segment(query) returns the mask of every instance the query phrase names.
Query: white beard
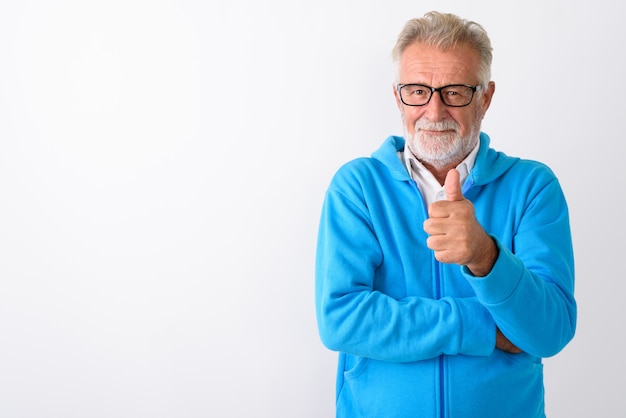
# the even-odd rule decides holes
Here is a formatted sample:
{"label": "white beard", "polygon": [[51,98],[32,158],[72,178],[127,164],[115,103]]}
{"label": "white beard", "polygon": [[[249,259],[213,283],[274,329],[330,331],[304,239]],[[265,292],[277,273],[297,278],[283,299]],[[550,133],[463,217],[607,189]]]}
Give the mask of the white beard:
{"label": "white beard", "polygon": [[[461,137],[458,132],[460,127],[454,120],[448,119],[437,122],[432,122],[425,119],[420,119],[416,121],[414,128],[414,134],[412,137],[408,132],[405,125],[405,136],[407,145],[411,152],[422,162],[427,163],[438,169],[442,169],[453,164],[458,164],[469,154],[476,145],[479,139],[480,125],[481,118],[477,114],[470,133],[465,137]],[[440,131],[447,130],[452,130],[445,135],[435,136],[429,135],[420,129]]]}

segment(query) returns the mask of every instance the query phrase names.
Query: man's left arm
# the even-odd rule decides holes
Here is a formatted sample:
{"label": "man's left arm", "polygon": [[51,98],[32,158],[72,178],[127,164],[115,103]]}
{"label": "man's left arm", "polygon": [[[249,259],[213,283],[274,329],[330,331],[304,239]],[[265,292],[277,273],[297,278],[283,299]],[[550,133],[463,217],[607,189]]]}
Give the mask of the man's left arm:
{"label": "man's left arm", "polygon": [[456,170],[451,170],[446,181],[447,201],[437,202],[429,208],[431,218],[425,222],[424,229],[430,234],[428,244],[441,262],[461,264],[464,275],[474,289],[479,300],[490,312],[502,334],[516,346],[532,355],[546,357],[556,354],[570,341],[574,334],[576,322],[576,305],[573,294],[574,288],[573,254],[567,206],[561,189],[556,178],[549,182],[534,198],[533,204],[528,206],[514,239],[514,251],[510,250],[495,238],[488,236],[474,217],[473,205],[462,196]]}

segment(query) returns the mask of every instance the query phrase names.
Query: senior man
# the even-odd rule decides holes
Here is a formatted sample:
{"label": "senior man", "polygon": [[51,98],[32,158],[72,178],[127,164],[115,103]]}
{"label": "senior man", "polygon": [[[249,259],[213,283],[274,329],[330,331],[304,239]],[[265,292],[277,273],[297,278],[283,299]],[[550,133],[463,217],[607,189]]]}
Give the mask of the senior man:
{"label": "senior man", "polygon": [[406,23],[392,52],[396,70],[393,92],[403,121],[405,137],[389,136],[371,158],[358,158],[339,168],[327,190],[320,221],[316,261],[316,312],[321,339],[328,348],[339,352],[336,392],[336,417],[412,417],[532,418],[545,416],[542,358],[555,355],[574,337],[577,307],[574,297],[574,264],[567,204],[557,178],[544,163],[510,157],[490,147],[490,138],[479,129],[496,90],[490,74],[492,48],[487,34],[481,25],[450,14],[432,12]]}

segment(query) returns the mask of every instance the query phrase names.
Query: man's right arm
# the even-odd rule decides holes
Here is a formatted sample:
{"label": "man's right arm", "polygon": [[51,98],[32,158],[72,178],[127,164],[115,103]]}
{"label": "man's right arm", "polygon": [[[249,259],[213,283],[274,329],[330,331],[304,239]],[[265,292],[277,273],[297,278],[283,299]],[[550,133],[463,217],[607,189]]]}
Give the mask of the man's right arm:
{"label": "man's right arm", "polygon": [[368,208],[356,199],[350,199],[335,190],[330,190],[325,201],[319,230],[316,266],[316,307],[319,331],[323,342],[328,348],[350,354],[386,361],[405,362],[434,358],[441,354],[491,355],[496,345],[495,324],[489,312],[473,297],[436,299],[412,296],[398,300],[375,289],[374,278],[383,261],[381,245],[373,230]]}

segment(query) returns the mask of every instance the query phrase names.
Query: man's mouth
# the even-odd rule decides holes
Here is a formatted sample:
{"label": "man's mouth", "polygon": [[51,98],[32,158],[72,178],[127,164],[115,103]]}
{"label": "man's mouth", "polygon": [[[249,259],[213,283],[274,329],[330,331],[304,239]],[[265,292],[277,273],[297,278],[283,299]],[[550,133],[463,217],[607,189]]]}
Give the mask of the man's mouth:
{"label": "man's mouth", "polygon": [[424,129],[420,129],[419,131],[428,135],[432,135],[435,136],[453,133],[456,131],[450,129],[446,130],[438,130]]}

